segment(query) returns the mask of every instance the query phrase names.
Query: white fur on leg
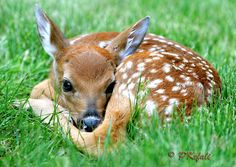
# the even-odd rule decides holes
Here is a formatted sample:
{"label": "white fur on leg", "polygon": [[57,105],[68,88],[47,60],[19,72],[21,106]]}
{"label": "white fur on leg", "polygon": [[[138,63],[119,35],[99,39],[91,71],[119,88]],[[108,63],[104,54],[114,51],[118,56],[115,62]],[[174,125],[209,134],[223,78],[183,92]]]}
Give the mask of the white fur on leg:
{"label": "white fur on leg", "polygon": [[22,107],[27,110],[31,107],[34,113],[42,119],[44,123],[48,123],[52,124],[57,122],[59,120],[55,119],[52,119],[54,115],[56,119],[57,114],[63,114],[68,120],[70,117],[69,112],[64,108],[59,105],[56,105],[52,103],[54,102],[49,99],[45,98],[43,99],[29,99],[27,103]]}

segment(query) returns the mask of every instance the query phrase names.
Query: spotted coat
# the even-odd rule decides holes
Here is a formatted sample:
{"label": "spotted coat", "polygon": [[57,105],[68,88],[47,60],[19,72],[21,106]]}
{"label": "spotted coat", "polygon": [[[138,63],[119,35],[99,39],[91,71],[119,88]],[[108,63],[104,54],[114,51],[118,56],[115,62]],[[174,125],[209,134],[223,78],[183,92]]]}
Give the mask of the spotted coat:
{"label": "spotted coat", "polygon": [[[214,92],[221,90],[221,80],[215,68],[206,60],[190,49],[165,38],[154,34],[147,34],[138,50],[133,54],[125,58],[121,64],[117,67],[116,80],[119,88],[119,92],[128,97],[134,102],[138,93],[138,83],[142,82],[147,90],[150,90],[150,94],[148,95],[144,104],[148,115],[151,115],[154,111],[158,111],[161,115],[165,116],[167,121],[171,120],[170,116],[176,107],[178,109],[185,107],[186,115],[190,115],[193,104],[201,105],[205,102],[209,102]],[[85,43],[97,45],[102,48],[105,48],[118,33],[112,32],[114,33],[105,32],[107,33],[101,33],[85,35],[79,38],[72,39],[70,44],[83,44]]]}

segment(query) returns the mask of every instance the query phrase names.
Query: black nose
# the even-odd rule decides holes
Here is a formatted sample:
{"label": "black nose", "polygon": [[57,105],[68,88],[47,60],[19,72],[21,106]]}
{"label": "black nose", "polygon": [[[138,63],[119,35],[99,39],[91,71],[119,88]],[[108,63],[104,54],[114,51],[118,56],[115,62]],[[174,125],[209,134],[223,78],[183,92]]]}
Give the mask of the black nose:
{"label": "black nose", "polygon": [[91,116],[87,117],[82,120],[83,125],[82,125],[84,130],[87,132],[91,132],[98,126],[101,121],[101,119],[97,117]]}

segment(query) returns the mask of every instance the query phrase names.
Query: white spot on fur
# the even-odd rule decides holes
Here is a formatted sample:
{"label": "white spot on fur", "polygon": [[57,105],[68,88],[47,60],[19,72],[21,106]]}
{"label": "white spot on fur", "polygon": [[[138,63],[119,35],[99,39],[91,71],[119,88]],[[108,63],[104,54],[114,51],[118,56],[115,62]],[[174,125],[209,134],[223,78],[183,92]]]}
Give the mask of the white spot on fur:
{"label": "white spot on fur", "polygon": [[209,87],[212,88],[213,88],[213,86],[210,82],[209,84]]}
{"label": "white spot on fur", "polygon": [[193,53],[189,51],[187,53],[191,55],[193,55]]}
{"label": "white spot on fur", "polygon": [[165,110],[165,115],[169,115],[173,112],[174,106],[175,105],[170,105],[166,107]]}
{"label": "white spot on fur", "polygon": [[137,66],[138,68],[146,66],[145,65],[145,63],[139,63]]}
{"label": "white spot on fur", "polygon": [[131,69],[132,68],[133,62],[129,61],[126,63],[126,65],[127,69]]}
{"label": "white spot on fur", "polygon": [[167,42],[168,45],[173,45],[173,42],[169,42],[171,41]]}
{"label": "white spot on fur", "polygon": [[166,52],[162,52],[162,54],[171,55],[169,56],[179,57],[179,55],[174,53]]}
{"label": "white spot on fur", "polygon": [[166,101],[168,97],[169,96],[163,95],[162,94],[161,99],[164,101]]}
{"label": "white spot on fur", "polygon": [[187,91],[186,93],[183,93],[183,96],[187,96],[188,95]]}
{"label": "white spot on fur", "polygon": [[159,39],[159,42],[163,43],[167,43],[167,41],[162,39]]}
{"label": "white spot on fur", "polygon": [[187,72],[192,73],[194,71],[192,69],[188,69]]}
{"label": "white spot on fur", "polygon": [[181,47],[181,50],[185,52],[187,51],[185,48]]}
{"label": "white spot on fur", "polygon": [[156,56],[161,57],[165,57],[157,52],[153,52],[149,54],[149,56],[154,57]]}
{"label": "white spot on fur", "polygon": [[194,83],[190,81],[186,81],[185,84],[185,86],[192,86],[193,84]]}
{"label": "white spot on fur", "polygon": [[151,60],[153,59],[148,58],[150,59],[145,59],[144,61],[148,63],[153,61]]}
{"label": "white spot on fur", "polygon": [[207,91],[208,94],[212,94],[212,92],[209,88]]}
{"label": "white spot on fur", "polygon": [[197,85],[198,88],[203,89],[204,88],[202,84],[203,83],[198,82]]}
{"label": "white spot on fur", "polygon": [[159,89],[155,91],[155,92],[159,94],[162,94],[166,91],[163,89]]}
{"label": "white spot on fur", "polygon": [[133,79],[139,77],[140,77],[141,73],[139,72],[137,72],[133,74],[132,77]]}
{"label": "white spot on fur", "polygon": [[179,86],[173,86],[172,89],[172,91],[178,91],[182,88]]}
{"label": "white spot on fur", "polygon": [[216,85],[216,83],[213,79],[212,81],[212,84],[215,85]]}
{"label": "white spot on fur", "polygon": [[215,77],[210,73],[207,71],[206,73],[208,77],[213,78]]}
{"label": "white spot on fur", "polygon": [[150,73],[157,73],[157,70],[156,69],[152,69],[151,68]]}
{"label": "white spot on fur", "polygon": [[180,63],[179,68],[183,69],[185,66],[185,64],[181,64]]}
{"label": "white spot on fur", "polygon": [[186,77],[186,76],[182,74],[181,73],[180,78],[185,79]]}
{"label": "white spot on fur", "polygon": [[169,73],[171,68],[171,65],[166,63],[165,63],[163,67],[162,66],[162,70],[166,73]]}
{"label": "white spot on fur", "polygon": [[177,99],[173,98],[172,98],[170,99],[169,100],[169,106],[165,108],[165,113],[166,115],[170,115],[173,111],[174,110],[174,106],[176,106],[180,103],[179,102]]}
{"label": "white spot on fur", "polygon": [[181,86],[182,84],[180,82],[176,82],[176,86]]}
{"label": "white spot on fur", "polygon": [[157,45],[152,45],[153,49],[155,47],[157,49],[159,49],[162,48]]}
{"label": "white spot on fur", "polygon": [[145,66],[144,68],[145,64],[146,63],[139,63],[137,66],[137,70],[141,72],[145,70]]}
{"label": "white spot on fur", "polygon": [[160,60],[160,58],[158,57],[153,57],[153,60]]}
{"label": "white spot on fur", "polygon": [[198,63],[199,66],[205,66],[201,63]]}
{"label": "white spot on fur", "polygon": [[145,108],[147,112],[147,113],[150,117],[154,112],[154,110],[155,112],[157,108],[156,107],[156,103],[155,102],[151,100],[147,100],[146,103]]}
{"label": "white spot on fur", "polygon": [[137,52],[141,52],[140,53],[145,51],[141,49],[138,49]]}
{"label": "white spot on fur", "polygon": [[128,76],[125,72],[122,76],[122,79],[127,79],[128,77]]}
{"label": "white spot on fur", "polygon": [[177,48],[183,48],[179,45],[177,44],[173,45]]}
{"label": "white spot on fur", "polygon": [[157,48],[151,48],[147,50],[150,52],[152,52],[157,50]]}
{"label": "white spot on fur", "polygon": [[161,39],[157,38],[153,38],[154,41],[159,41]]}
{"label": "white spot on fur", "polygon": [[198,75],[196,73],[192,73],[193,77],[196,77],[194,78],[198,79]]}
{"label": "white spot on fur", "polygon": [[131,90],[135,87],[135,84],[133,82],[128,85],[128,89]]}
{"label": "white spot on fur", "polygon": [[160,50],[157,51],[160,52],[162,53],[166,51],[164,49],[160,49]]}
{"label": "white spot on fur", "polygon": [[186,81],[190,81],[192,79],[190,77],[189,77],[182,78]]}
{"label": "white spot on fur", "polygon": [[178,99],[174,98],[170,98],[172,99],[169,99],[169,104],[171,104],[178,105],[179,103]]}
{"label": "white spot on fur", "polygon": [[144,71],[145,71],[145,67],[138,67],[137,70],[141,72]]}
{"label": "white spot on fur", "polygon": [[[198,56],[197,58],[196,56],[197,59],[202,60],[202,58]],[[200,64],[204,65],[201,63],[200,63]]]}
{"label": "white spot on fur", "polygon": [[182,92],[182,94],[187,92],[187,90],[186,89],[182,89],[180,92],[181,94]]}
{"label": "white spot on fur", "polygon": [[170,82],[173,82],[174,80],[174,78],[169,75],[164,78]]}
{"label": "white spot on fur", "polygon": [[183,58],[183,62],[186,63],[190,62],[186,59],[184,58]]}
{"label": "white spot on fur", "polygon": [[161,79],[157,79],[152,81],[146,86],[149,88],[155,88],[162,82],[164,81]]}

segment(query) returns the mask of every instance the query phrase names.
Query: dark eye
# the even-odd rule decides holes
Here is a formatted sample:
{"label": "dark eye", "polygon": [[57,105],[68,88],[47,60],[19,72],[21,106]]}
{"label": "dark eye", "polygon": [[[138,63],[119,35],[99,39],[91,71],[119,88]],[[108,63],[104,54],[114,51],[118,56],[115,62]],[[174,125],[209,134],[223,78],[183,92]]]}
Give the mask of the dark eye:
{"label": "dark eye", "polygon": [[110,84],[107,88],[105,92],[107,94],[111,94],[112,93],[116,82],[114,81],[111,83]]}
{"label": "dark eye", "polygon": [[67,92],[72,91],[73,87],[70,81],[66,79],[64,79],[62,85],[64,93],[65,92]]}

